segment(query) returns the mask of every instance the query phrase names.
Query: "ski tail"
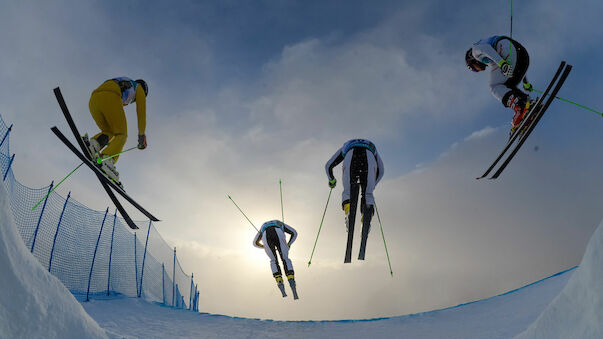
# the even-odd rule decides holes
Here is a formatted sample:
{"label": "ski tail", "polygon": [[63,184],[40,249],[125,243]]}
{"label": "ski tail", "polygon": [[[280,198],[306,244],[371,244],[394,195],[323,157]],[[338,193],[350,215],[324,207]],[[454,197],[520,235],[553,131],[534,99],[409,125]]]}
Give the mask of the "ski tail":
{"label": "ski tail", "polygon": [[361,260],[365,260],[365,255],[368,236],[370,228],[370,224],[371,220],[370,216],[364,215],[363,221],[363,225],[361,237],[361,241],[358,259]]}
{"label": "ski tail", "polygon": [[293,294],[294,300],[300,299],[297,292],[295,279],[288,279],[291,290]]}
{"label": "ski tail", "polygon": [[352,249],[354,230],[354,218],[350,218],[349,215],[346,217],[347,231],[348,229],[347,239],[346,250],[345,254],[344,263],[351,263]]}

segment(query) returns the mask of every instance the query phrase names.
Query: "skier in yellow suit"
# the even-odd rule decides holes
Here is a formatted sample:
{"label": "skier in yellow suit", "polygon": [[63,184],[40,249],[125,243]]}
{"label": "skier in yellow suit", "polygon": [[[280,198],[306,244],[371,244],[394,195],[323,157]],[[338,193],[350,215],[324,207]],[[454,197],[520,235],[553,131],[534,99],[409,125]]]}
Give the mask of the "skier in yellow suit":
{"label": "skier in yellow suit", "polygon": [[[146,125],[146,97],[148,93],[147,83],[141,79],[135,80],[125,77],[118,77],[106,81],[93,91],[89,103],[90,112],[101,132],[88,140],[87,135],[83,137],[93,159],[108,157],[121,152],[127,140],[127,122],[123,106],[136,102],[136,107],[138,126],[138,148],[142,150],[147,146],[145,133]],[[115,163],[120,156],[115,157],[102,161],[101,168],[109,178],[121,186],[118,173],[115,168]]]}

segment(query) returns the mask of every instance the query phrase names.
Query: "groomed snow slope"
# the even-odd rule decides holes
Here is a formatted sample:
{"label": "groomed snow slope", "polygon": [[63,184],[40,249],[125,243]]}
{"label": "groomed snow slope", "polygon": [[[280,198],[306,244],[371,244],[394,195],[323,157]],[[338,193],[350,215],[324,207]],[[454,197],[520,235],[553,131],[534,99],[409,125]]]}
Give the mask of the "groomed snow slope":
{"label": "groomed snow slope", "polygon": [[575,271],[565,287],[549,306],[528,329],[519,338],[603,338],[603,221],[589,240],[585,254],[579,267]]}
{"label": "groomed snow slope", "polygon": [[43,268],[26,247],[18,232],[14,223],[9,205],[9,199],[5,186],[0,184],[0,338],[108,338],[104,330],[88,315],[77,301],[61,282]]}
{"label": "groomed snow slope", "polygon": [[218,315],[203,314],[164,307],[133,298],[125,298],[109,300],[94,300],[83,303],[84,308],[102,326],[113,333],[141,338],[392,338],[510,338],[525,330],[538,316],[564,287],[574,270],[570,270],[517,290],[492,298],[441,310],[405,316],[359,321],[277,321],[237,318]]}

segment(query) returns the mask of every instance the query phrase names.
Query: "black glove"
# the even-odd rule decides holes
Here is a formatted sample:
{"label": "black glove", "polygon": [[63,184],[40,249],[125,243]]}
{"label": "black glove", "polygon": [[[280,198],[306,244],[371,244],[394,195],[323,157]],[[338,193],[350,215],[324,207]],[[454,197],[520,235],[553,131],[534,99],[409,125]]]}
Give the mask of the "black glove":
{"label": "black glove", "polygon": [[331,188],[335,188],[337,180],[335,178],[329,181],[329,187]]}
{"label": "black glove", "polygon": [[507,77],[511,77],[513,73],[513,66],[505,59],[501,59],[498,63],[498,67],[499,67],[503,75],[504,75]]}
{"label": "black glove", "polygon": [[138,149],[145,149],[147,146],[146,137],[147,136],[143,134],[138,136]]}

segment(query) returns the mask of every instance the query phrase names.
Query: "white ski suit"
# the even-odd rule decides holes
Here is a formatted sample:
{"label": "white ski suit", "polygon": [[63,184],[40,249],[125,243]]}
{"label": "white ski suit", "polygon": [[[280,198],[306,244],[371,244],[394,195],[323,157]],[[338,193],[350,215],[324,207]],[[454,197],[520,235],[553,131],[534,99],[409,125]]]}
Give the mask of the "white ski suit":
{"label": "white ski suit", "polygon": [[[520,43],[505,36],[493,36],[489,38],[480,40],[472,46],[472,56],[477,60],[491,67],[489,86],[492,94],[496,98],[507,108],[507,100],[511,94],[527,97],[528,96],[516,87],[523,80],[525,84],[529,82],[525,76],[529,65],[529,56],[526,50]],[[509,61],[513,67],[513,72],[510,78],[505,75],[501,71],[498,65],[502,59]]]}
{"label": "white ski suit", "polygon": [[[294,274],[293,266],[291,261],[288,256],[289,247],[297,239],[297,233],[294,228],[278,220],[271,220],[263,224],[253,241],[253,245],[258,248],[263,248],[270,259],[270,264],[273,276],[281,275],[281,271],[277,259],[277,252],[279,253],[284,266],[285,274],[288,275]],[[290,238],[287,243],[285,233],[290,234]]]}
{"label": "white ski suit", "polygon": [[366,205],[370,206],[374,205],[374,200],[373,191],[376,185],[384,175],[384,166],[375,146],[371,141],[363,139],[352,139],[345,143],[329,160],[325,166],[326,173],[329,180],[334,179],[333,172],[333,168],[342,162],[343,182],[342,204],[350,202],[357,202],[358,191],[361,186],[362,190],[362,206]]}

